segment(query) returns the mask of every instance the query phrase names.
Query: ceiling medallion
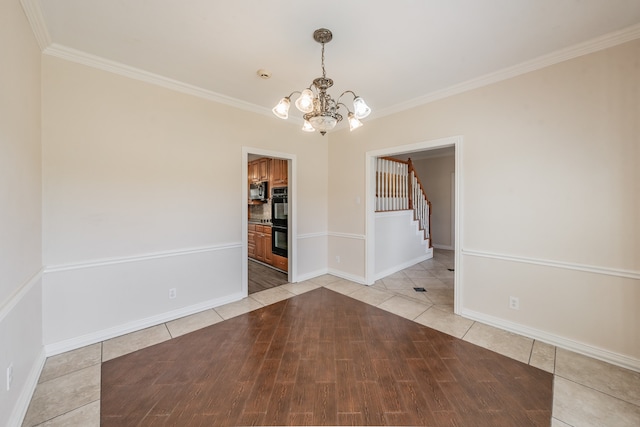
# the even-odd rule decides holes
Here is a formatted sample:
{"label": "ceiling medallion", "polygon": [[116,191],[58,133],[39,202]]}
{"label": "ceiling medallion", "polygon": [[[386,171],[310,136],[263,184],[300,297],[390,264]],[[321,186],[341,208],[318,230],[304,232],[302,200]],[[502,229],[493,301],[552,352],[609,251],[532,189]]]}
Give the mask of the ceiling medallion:
{"label": "ceiling medallion", "polygon": [[[341,106],[347,110],[349,123],[351,131],[361,126],[360,120],[368,116],[371,110],[361,97],[357,96],[353,91],[347,90],[340,95],[336,101],[326,92],[333,84],[333,80],[326,77],[324,61],[324,45],[332,40],[332,34],[330,30],[323,28],[317,30],[313,34],[314,40],[322,45],[322,54],[321,58],[322,70],[322,76],[313,80],[312,84],[301,92],[296,90],[281,100],[272,111],[278,118],[287,119],[291,96],[295,94],[301,94],[295,102],[296,107],[303,113],[304,123],[302,130],[309,132],[318,131],[323,135],[335,127],[337,123],[343,119],[342,115],[338,112]],[[352,94],[354,98],[353,103],[353,113],[344,103],[340,102],[341,98],[348,93]]]}

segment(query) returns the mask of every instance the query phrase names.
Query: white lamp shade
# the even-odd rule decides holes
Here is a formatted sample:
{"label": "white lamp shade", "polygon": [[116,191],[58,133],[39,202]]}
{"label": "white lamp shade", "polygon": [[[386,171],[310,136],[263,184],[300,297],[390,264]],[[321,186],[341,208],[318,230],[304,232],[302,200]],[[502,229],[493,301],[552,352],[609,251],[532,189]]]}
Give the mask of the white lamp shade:
{"label": "white lamp shade", "polygon": [[305,120],[303,125],[302,130],[306,132],[314,132],[315,130],[314,128],[309,121]]}
{"label": "white lamp shade", "polygon": [[306,89],[302,91],[302,92],[299,98],[296,100],[295,104],[298,109],[299,110],[304,113],[308,113],[313,111],[313,100],[314,96],[312,91],[310,89]]}
{"label": "white lamp shade", "polygon": [[279,118],[283,119],[287,119],[288,117],[288,113],[290,106],[290,99],[287,97],[281,99],[279,103],[272,109],[273,113]]}
{"label": "white lamp shade", "polygon": [[321,132],[325,132],[334,128],[337,124],[337,120],[335,117],[319,115],[309,119],[309,121],[313,127],[315,129]]}
{"label": "white lamp shade", "polygon": [[352,131],[362,126],[362,122],[357,118],[355,117],[353,113],[349,113],[348,115],[348,119],[350,127],[350,131]]}
{"label": "white lamp shade", "polygon": [[353,102],[354,110],[354,114],[355,118],[360,119],[366,118],[371,112],[371,111],[370,107],[368,107],[364,100],[360,97],[356,97]]}

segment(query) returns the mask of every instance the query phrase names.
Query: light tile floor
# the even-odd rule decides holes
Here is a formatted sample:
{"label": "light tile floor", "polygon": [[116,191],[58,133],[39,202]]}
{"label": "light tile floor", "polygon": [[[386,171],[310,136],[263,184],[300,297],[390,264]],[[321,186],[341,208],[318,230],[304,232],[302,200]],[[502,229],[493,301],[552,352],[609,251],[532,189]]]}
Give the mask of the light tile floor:
{"label": "light tile floor", "polygon": [[[554,374],[554,390],[552,427],[603,426],[640,426],[640,373],[631,371],[515,334],[457,316],[453,312],[453,263],[453,251],[436,250],[433,259],[422,262],[378,281],[370,288],[330,275],[321,276],[301,283],[289,284],[257,293],[239,301],[59,355],[47,359],[22,426],[77,426],[90,427],[100,425],[100,370],[101,362],[193,331],[323,286],[398,315],[539,368]],[[413,287],[424,287],[428,292],[416,293]]]}

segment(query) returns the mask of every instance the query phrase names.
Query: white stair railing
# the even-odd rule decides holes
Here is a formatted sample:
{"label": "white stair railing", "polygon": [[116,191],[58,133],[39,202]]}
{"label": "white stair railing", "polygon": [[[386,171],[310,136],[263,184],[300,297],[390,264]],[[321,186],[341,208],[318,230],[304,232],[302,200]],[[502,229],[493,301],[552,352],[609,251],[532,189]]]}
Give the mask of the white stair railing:
{"label": "white stair railing", "polygon": [[411,172],[411,180],[413,192],[412,193],[413,207],[415,218],[418,220],[420,229],[424,230],[425,235],[425,239],[430,239],[430,203],[423,192],[419,181],[413,170]]}
{"label": "white stair railing", "polygon": [[418,222],[419,228],[424,231],[425,239],[428,239],[431,247],[430,232],[430,224],[431,204],[427,197],[423,187],[415,172],[413,165],[410,159],[406,162],[387,158],[378,158],[376,164],[376,212],[387,211],[413,209],[415,218]]}
{"label": "white stair railing", "polygon": [[382,158],[378,158],[376,168],[376,211],[385,211],[409,209],[409,196],[408,164],[403,162],[395,161]]}

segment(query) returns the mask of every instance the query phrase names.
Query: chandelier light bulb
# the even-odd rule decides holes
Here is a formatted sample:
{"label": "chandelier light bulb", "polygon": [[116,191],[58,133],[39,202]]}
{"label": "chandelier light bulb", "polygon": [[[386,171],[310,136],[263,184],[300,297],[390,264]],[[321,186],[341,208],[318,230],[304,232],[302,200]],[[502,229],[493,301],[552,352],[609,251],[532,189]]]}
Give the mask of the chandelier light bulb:
{"label": "chandelier light bulb", "polygon": [[315,130],[315,129],[311,124],[309,121],[305,120],[303,125],[302,130],[306,132],[314,132]]}
{"label": "chandelier light bulb", "polygon": [[281,99],[279,103],[272,109],[273,113],[279,118],[283,119],[287,119],[288,117],[288,113],[290,106],[290,99],[287,97]]}
{"label": "chandelier light bulb", "polygon": [[356,97],[353,102],[354,110],[354,114],[357,119],[362,119],[367,117],[371,112],[371,110],[365,102],[361,97]]}
{"label": "chandelier light bulb", "polygon": [[349,112],[348,117],[348,119],[350,127],[350,131],[352,131],[362,126],[362,122],[357,118],[355,117],[354,113]]}
{"label": "chandelier light bulb", "polygon": [[299,111],[306,113],[313,111],[313,100],[314,96],[312,90],[308,89],[303,90],[300,96],[296,101],[295,104]]}

